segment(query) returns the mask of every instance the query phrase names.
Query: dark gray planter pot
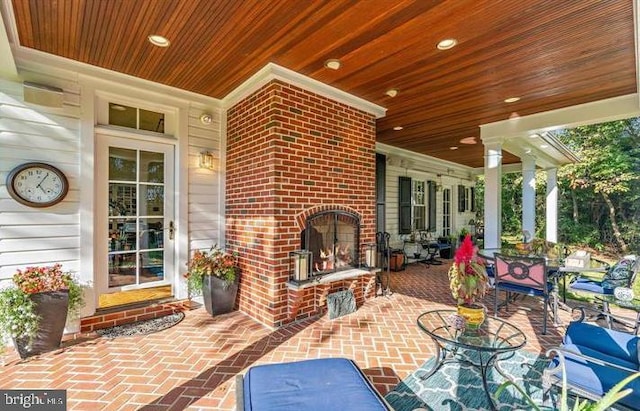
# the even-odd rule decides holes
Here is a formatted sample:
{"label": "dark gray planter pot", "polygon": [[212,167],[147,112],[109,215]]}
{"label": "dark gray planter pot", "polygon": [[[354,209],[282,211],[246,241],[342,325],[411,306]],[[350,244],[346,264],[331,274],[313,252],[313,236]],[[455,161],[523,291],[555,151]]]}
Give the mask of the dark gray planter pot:
{"label": "dark gray planter pot", "polygon": [[64,330],[68,311],[68,290],[48,292],[32,294],[28,297],[35,303],[35,312],[40,318],[38,331],[32,342],[31,346],[28,346],[28,339],[24,338],[14,339],[14,344],[19,354],[22,359],[50,351],[59,348]]}
{"label": "dark gray planter pot", "polygon": [[215,315],[227,313],[232,311],[234,307],[238,289],[239,274],[237,272],[234,283],[228,284],[223,280],[214,276],[205,275],[203,278],[203,300],[206,311],[211,315]]}

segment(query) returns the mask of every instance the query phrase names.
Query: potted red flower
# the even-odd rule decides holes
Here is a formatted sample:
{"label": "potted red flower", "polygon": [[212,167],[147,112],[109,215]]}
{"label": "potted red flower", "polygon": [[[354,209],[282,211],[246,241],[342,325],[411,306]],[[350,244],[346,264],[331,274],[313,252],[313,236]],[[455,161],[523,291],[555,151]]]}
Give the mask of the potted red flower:
{"label": "potted red flower", "polygon": [[467,234],[455,254],[454,262],[450,268],[448,273],[452,295],[457,301],[458,305],[458,314],[465,318],[466,322],[466,329],[477,329],[484,322],[486,307],[476,301],[484,296],[487,290],[488,278],[485,266],[481,260],[477,257],[477,247],[474,246],[471,240],[471,236]]}

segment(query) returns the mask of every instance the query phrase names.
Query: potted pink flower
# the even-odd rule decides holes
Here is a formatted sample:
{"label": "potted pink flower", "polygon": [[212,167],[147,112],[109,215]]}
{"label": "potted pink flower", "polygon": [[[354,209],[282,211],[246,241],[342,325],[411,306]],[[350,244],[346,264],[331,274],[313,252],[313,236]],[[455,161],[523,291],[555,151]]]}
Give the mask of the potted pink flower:
{"label": "potted pink flower", "polygon": [[83,291],[79,283],[70,273],[62,271],[61,263],[52,266],[36,267],[28,267],[23,270],[17,270],[12,279],[12,283],[0,290],[0,336],[3,340],[12,339],[21,358],[25,358],[55,349],[59,347],[67,318],[79,316],[79,311],[83,304]]}

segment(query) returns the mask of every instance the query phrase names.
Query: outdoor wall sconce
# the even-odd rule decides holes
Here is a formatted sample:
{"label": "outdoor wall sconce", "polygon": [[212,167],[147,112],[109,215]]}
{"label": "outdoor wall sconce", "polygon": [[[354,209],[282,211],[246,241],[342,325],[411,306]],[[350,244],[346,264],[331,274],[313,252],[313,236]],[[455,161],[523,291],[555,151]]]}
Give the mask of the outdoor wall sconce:
{"label": "outdoor wall sconce", "polygon": [[[294,272],[293,273],[293,281],[299,282],[306,281],[309,277],[309,271],[311,266],[312,256],[312,252],[305,250],[297,250],[290,252],[290,271]],[[293,269],[291,270],[291,265],[293,265]]]}
{"label": "outdoor wall sconce", "polygon": [[209,169],[213,170],[215,167],[215,159],[212,153],[208,151],[204,151],[206,152],[201,152],[199,156],[199,167],[202,168]]}
{"label": "outdoor wall sconce", "polygon": [[366,267],[371,268],[377,267],[376,266],[376,257],[377,251],[376,249],[377,247],[375,243],[370,243],[365,245],[365,263]]}
{"label": "outdoor wall sconce", "polygon": [[200,122],[204,125],[208,125],[212,124],[213,120],[212,114],[204,113],[200,116]]}

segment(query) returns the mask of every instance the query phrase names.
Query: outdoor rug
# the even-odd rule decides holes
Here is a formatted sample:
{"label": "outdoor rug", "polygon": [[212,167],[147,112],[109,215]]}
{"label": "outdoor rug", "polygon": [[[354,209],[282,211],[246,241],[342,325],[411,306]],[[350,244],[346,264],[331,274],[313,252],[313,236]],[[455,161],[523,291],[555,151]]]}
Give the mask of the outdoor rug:
{"label": "outdoor rug", "polygon": [[[426,374],[436,359],[432,358],[404,380],[385,396],[386,400],[398,411],[429,410],[439,411],[444,410],[456,411],[471,410],[486,410],[490,408],[483,386],[479,369],[470,365],[451,362],[444,365],[428,379],[423,381],[419,378]],[[500,368],[538,404],[542,404],[542,371],[548,364],[546,357],[518,349],[515,353],[501,355],[504,359],[500,361]],[[498,410],[530,409],[520,393],[513,387],[509,387],[495,400]],[[488,375],[489,390],[493,394],[506,379],[493,368]],[[466,352],[469,357],[478,359],[476,353]]]}

